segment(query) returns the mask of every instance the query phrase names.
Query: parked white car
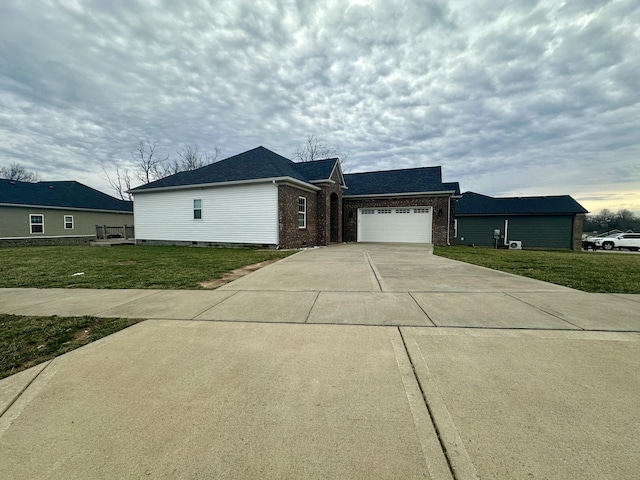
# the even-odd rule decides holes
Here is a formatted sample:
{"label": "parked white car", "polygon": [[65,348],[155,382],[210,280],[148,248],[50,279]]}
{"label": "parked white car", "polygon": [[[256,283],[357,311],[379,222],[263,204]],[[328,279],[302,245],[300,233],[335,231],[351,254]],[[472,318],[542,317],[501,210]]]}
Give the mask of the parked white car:
{"label": "parked white car", "polygon": [[636,251],[640,250],[640,233],[624,233],[613,236],[595,239],[595,244],[596,248],[601,248],[605,250],[611,250],[615,248],[622,249],[628,249],[632,251]]}

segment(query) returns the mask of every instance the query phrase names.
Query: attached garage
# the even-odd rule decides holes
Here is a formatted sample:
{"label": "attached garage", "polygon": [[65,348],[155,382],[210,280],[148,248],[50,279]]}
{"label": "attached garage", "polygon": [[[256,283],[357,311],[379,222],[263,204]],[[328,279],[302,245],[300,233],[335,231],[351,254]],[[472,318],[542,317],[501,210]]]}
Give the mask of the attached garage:
{"label": "attached garage", "polygon": [[359,208],[357,217],[358,221],[357,239],[361,242],[386,242],[409,243],[432,243],[432,208],[428,206],[418,206],[414,207],[393,207]]}
{"label": "attached garage", "polygon": [[459,186],[457,182],[443,182],[441,167],[422,167],[418,168],[345,174],[346,189],[343,194],[343,241],[405,243],[419,243],[439,245],[448,245],[453,239],[453,230],[454,213],[452,207],[459,195]]}

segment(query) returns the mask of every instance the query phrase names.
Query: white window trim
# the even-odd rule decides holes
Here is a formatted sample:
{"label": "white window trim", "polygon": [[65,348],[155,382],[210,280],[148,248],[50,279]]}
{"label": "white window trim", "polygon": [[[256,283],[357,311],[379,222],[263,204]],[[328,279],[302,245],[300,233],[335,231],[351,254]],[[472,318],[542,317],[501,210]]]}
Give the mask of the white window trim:
{"label": "white window trim", "polygon": [[[29,214],[29,220],[30,234],[33,235],[44,235],[45,231],[45,221],[44,214]],[[32,223],[32,217],[35,217],[33,216],[38,216],[42,218],[42,223],[35,223],[37,224]],[[42,227],[42,232],[33,232],[33,226],[35,225],[41,225]]]}
{"label": "white window trim", "polygon": [[[202,221],[203,216],[202,213],[203,208],[202,207],[203,203],[201,198],[195,198],[197,199],[193,199],[193,220],[196,221]],[[195,204],[196,200],[200,202],[200,208],[196,208]],[[200,218],[196,218],[196,211],[200,211]]]}
{"label": "white window trim", "polygon": [[[63,225],[65,230],[73,230],[74,228],[74,219],[73,215],[63,215]],[[71,218],[70,222],[67,222],[67,218]],[[67,223],[69,223],[72,225],[69,227],[67,227]]]}
{"label": "white window trim", "polygon": [[[301,229],[306,229],[307,227],[307,201],[306,197],[298,197],[298,228]],[[300,214],[303,214],[303,225],[300,225]],[[300,210],[301,206],[305,207],[302,211],[301,208]],[[303,201],[301,204],[301,200]]]}

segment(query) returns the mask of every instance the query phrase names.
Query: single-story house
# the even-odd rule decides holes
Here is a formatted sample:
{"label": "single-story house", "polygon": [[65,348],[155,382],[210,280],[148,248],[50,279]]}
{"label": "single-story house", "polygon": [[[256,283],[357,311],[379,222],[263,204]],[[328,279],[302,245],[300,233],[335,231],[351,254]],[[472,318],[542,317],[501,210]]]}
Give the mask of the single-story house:
{"label": "single-story house", "polygon": [[553,196],[509,197],[497,198],[466,191],[456,203],[455,212],[455,244],[486,246],[496,246],[496,236],[499,247],[512,245],[524,248],[551,248],[580,250],[584,217],[587,211],[569,195]]}
{"label": "single-story house", "polygon": [[0,179],[0,244],[9,245],[77,244],[86,243],[96,238],[96,225],[122,226],[133,225],[133,207],[132,202],[120,200],[75,181],[42,181],[34,183]]}
{"label": "single-story house", "polygon": [[199,245],[257,245],[274,248],[301,248],[345,241],[394,241],[448,244],[453,236],[453,207],[455,196],[459,194],[458,183],[442,183],[440,167],[431,167],[344,175],[338,158],[296,163],[262,146],[192,171],[182,172],[133,189],[136,236],[136,243]]}

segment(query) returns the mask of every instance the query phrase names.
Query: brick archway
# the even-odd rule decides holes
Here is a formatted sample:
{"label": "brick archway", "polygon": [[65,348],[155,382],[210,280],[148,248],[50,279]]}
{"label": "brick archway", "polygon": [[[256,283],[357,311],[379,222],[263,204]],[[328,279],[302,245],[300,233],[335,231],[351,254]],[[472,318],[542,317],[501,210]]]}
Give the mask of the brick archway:
{"label": "brick archway", "polygon": [[336,193],[332,193],[330,197],[330,242],[339,242],[339,208],[340,208],[338,195]]}

